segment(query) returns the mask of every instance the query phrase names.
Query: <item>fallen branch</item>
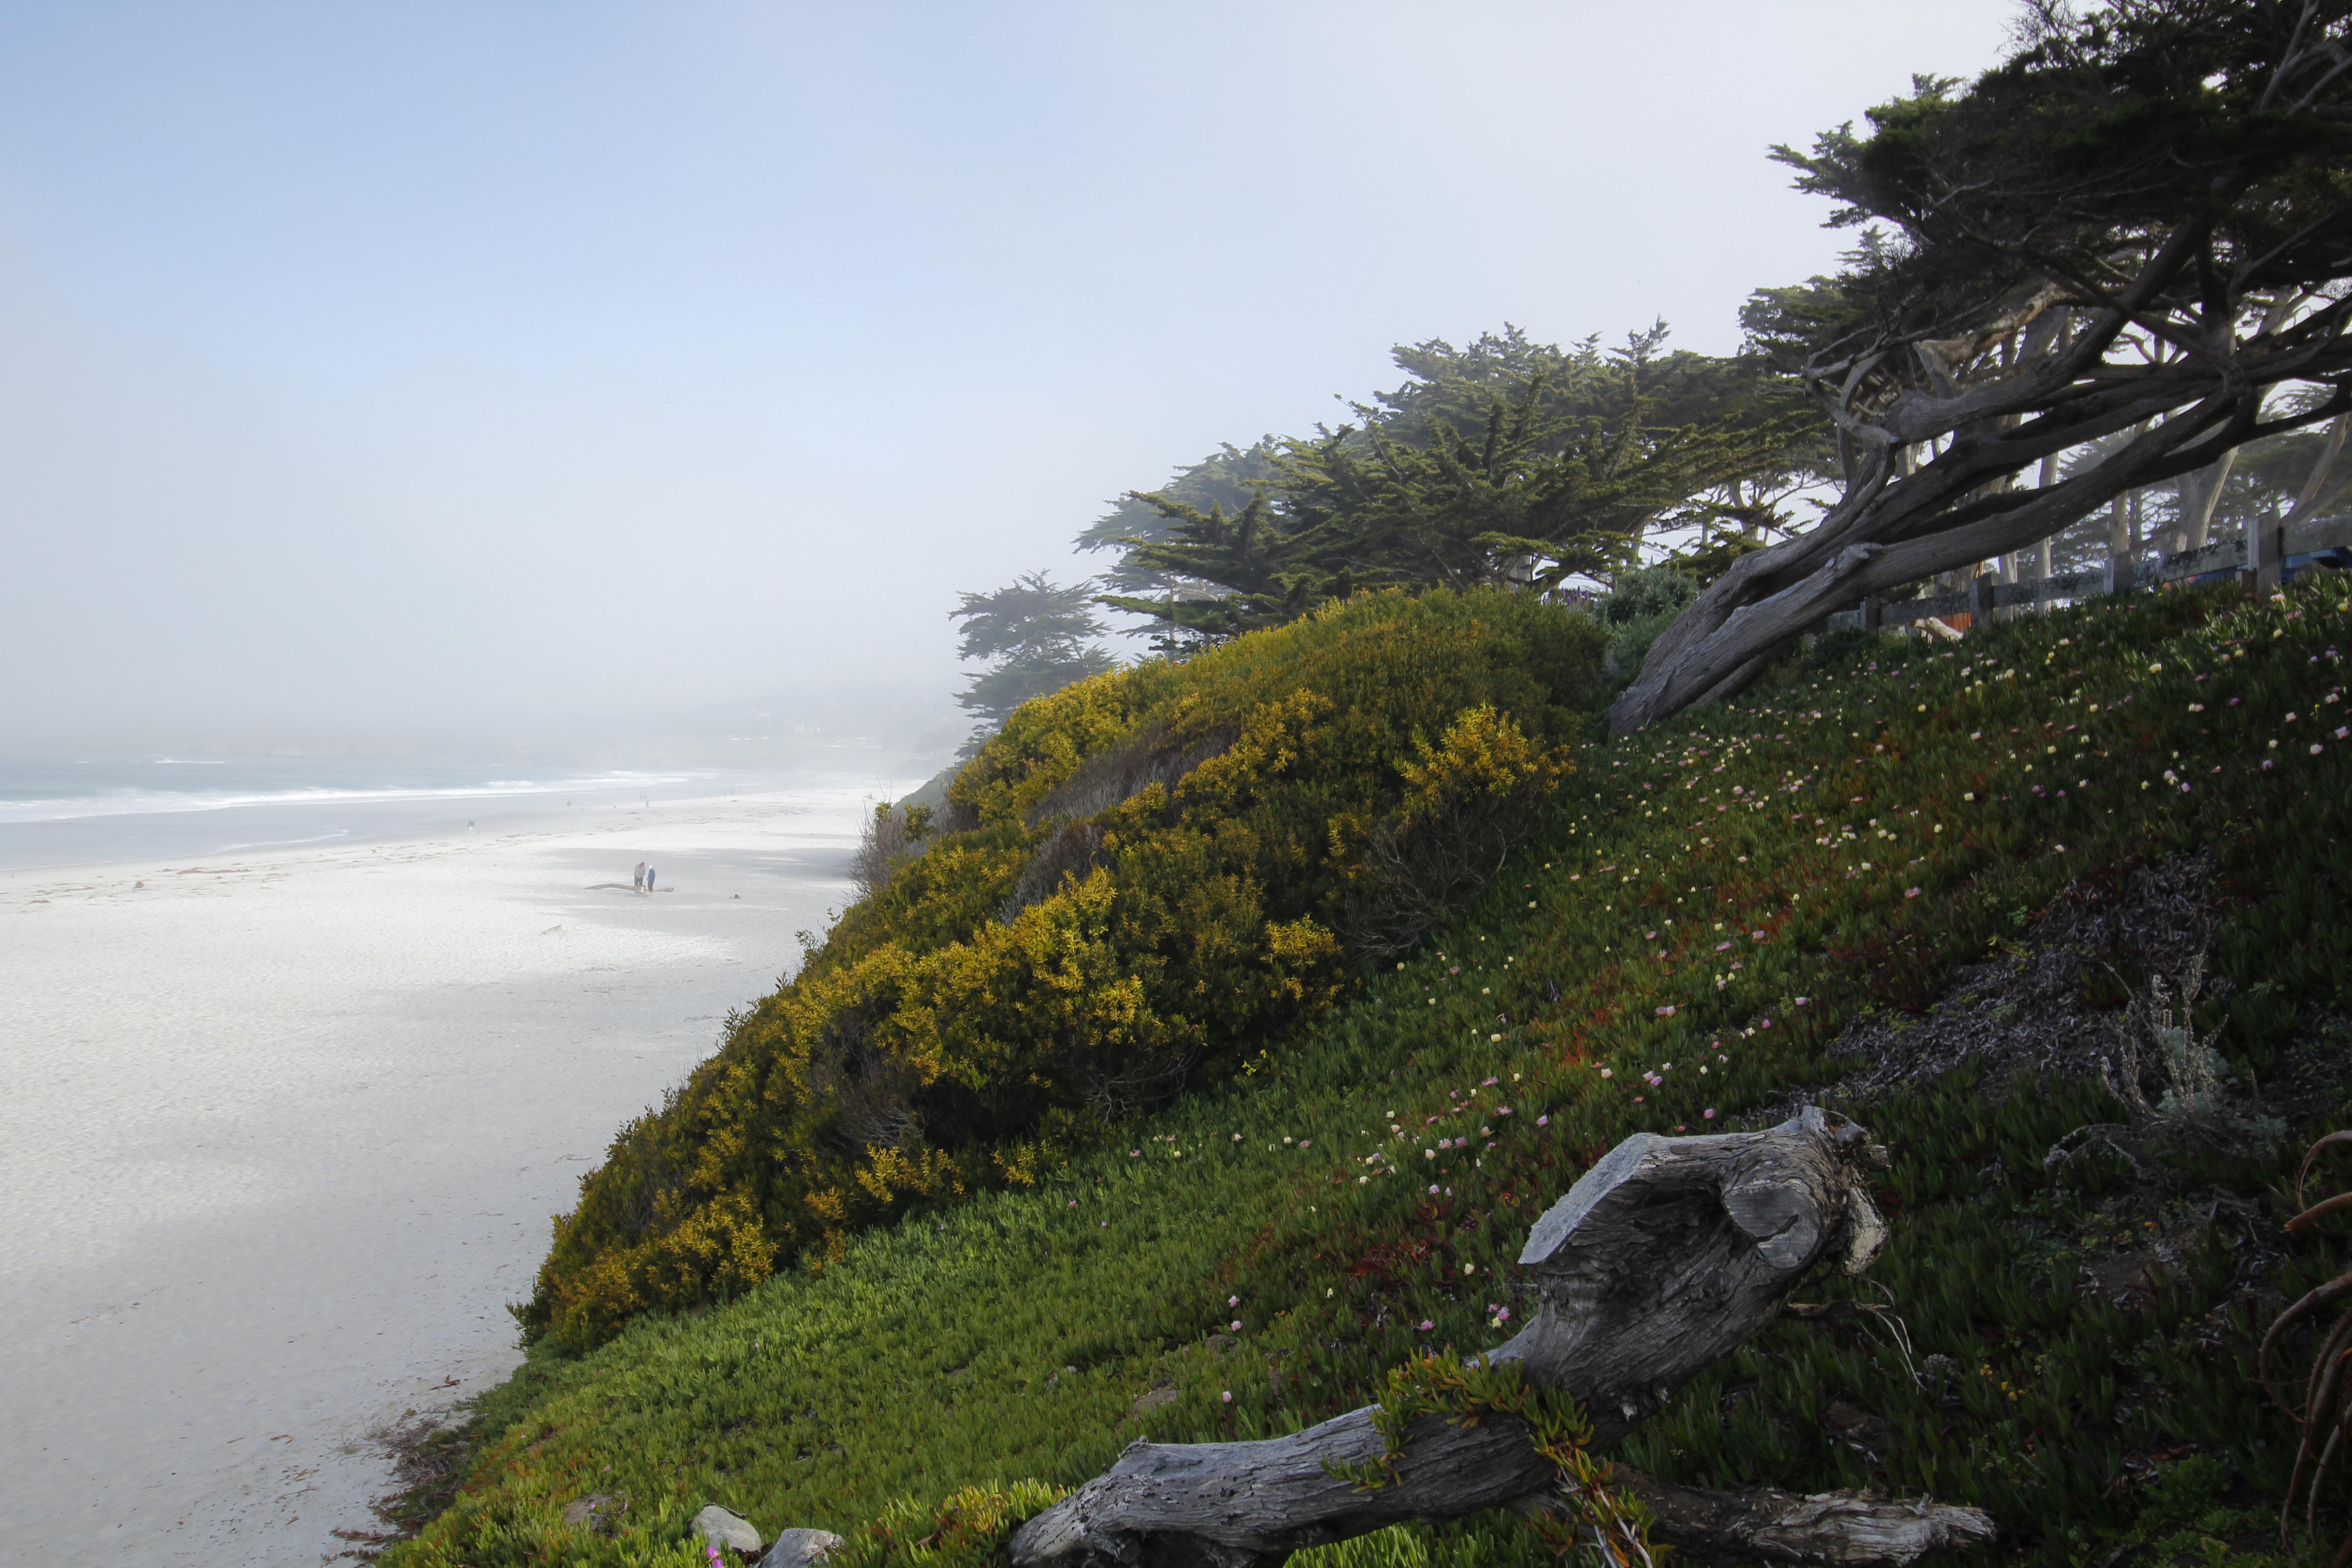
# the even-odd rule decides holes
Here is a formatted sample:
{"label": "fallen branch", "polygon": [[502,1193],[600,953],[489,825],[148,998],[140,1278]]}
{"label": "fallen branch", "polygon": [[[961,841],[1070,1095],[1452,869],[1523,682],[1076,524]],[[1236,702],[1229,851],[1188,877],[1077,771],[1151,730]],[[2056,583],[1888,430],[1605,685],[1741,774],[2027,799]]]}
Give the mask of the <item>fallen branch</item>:
{"label": "fallen branch", "polygon": [[[1816,1108],[1767,1131],[1679,1139],[1638,1134],[1612,1150],[1538,1222],[1520,1258],[1540,1297],[1533,1323],[1476,1364],[1517,1368],[1527,1383],[1571,1394],[1591,1424],[1590,1444],[1609,1443],[1664,1405],[1683,1383],[1742,1345],[1781,1315],[1798,1284],[1824,1265],[1857,1273],[1878,1254],[1885,1229],[1865,1187],[1865,1172],[1885,1162],[1862,1128]],[[1411,1423],[1393,1449],[1365,1408],[1283,1437],[1254,1442],[1130,1446],[1110,1470],[1023,1525],[1009,1543],[1017,1568],[1263,1568],[1296,1552],[1407,1521],[1452,1519],[1503,1504],[1537,1507],[1559,1483],[1559,1470],[1532,1448],[1527,1425],[1508,1415],[1465,1423],[1425,1415]],[[1904,1563],[1942,1542],[1990,1539],[1991,1525],[1981,1513],[1837,1494],[1811,1500],[1763,1493],[1737,1510],[1710,1494],[1672,1488],[1673,1517],[1795,1563]],[[1390,1479],[1368,1488],[1361,1478],[1384,1468]]]}
{"label": "fallen branch", "polygon": [[1740,1493],[1676,1486],[1618,1466],[1611,1479],[1651,1510],[1653,1538],[1695,1553],[1794,1563],[1906,1565],[1931,1552],[1982,1545],[1995,1539],[1989,1516],[1975,1509],[1845,1490],[1802,1496],[1763,1488]]}

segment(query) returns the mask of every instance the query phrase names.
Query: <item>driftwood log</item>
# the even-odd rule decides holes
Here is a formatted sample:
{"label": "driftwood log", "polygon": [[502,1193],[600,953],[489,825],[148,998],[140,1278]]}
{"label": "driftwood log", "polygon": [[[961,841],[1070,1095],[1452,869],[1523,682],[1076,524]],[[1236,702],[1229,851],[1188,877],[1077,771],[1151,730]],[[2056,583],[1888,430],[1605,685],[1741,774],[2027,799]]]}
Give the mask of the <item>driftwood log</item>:
{"label": "driftwood log", "polygon": [[1995,1537],[1990,1520],[1978,1510],[1852,1492],[1798,1495],[1768,1489],[1723,1491],[1677,1486],[1618,1466],[1613,1482],[1640,1499],[1653,1512],[1652,1536],[1704,1560],[1726,1558],[1782,1563],[1902,1564],[1936,1552],[1988,1543]]}
{"label": "driftwood log", "polygon": [[[1864,1174],[1885,1158],[1860,1126],[1811,1108],[1768,1131],[1674,1139],[1638,1134],[1606,1155],[1535,1226],[1521,1257],[1540,1300],[1529,1327],[1486,1358],[1518,1364],[1529,1381],[1569,1392],[1588,1415],[1595,1445],[1611,1442],[1665,1404],[1679,1386],[1772,1323],[1806,1276],[1825,1266],[1856,1273],[1874,1259],[1886,1234]],[[1387,1449],[1366,1408],[1281,1438],[1237,1443],[1130,1446],[1111,1469],[1020,1527],[1009,1544],[1014,1568],[1265,1568],[1297,1552],[1405,1521],[1453,1519],[1498,1505],[1541,1509],[1559,1479],[1513,1417],[1461,1426],[1426,1416],[1409,1428],[1392,1483],[1364,1491],[1332,1471],[1378,1463]],[[1722,1494],[1666,1486],[1619,1470],[1619,1478],[1658,1512],[1657,1537],[1704,1552],[1784,1562],[1904,1563],[1941,1546],[1990,1540],[1991,1522],[1977,1510],[1852,1495]]]}

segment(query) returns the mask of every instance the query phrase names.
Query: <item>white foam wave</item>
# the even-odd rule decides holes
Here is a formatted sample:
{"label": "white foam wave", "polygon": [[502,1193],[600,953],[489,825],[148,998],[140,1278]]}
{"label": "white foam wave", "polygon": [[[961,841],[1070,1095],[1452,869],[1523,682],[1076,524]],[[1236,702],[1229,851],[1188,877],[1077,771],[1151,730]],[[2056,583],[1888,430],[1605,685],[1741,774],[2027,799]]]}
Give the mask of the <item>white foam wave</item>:
{"label": "white foam wave", "polygon": [[349,829],[339,829],[329,833],[291,839],[276,839],[237,843],[222,846],[213,853],[226,853],[258,847],[286,847],[339,840],[349,837]]}
{"label": "white foam wave", "polygon": [[204,812],[246,807],[498,798],[562,794],[586,794],[687,784],[698,774],[615,773],[600,775],[548,781],[504,780],[466,784],[364,788],[313,786],[257,791],[164,791],[127,788],[91,795],[0,801],[0,823],[57,822],[98,817]]}

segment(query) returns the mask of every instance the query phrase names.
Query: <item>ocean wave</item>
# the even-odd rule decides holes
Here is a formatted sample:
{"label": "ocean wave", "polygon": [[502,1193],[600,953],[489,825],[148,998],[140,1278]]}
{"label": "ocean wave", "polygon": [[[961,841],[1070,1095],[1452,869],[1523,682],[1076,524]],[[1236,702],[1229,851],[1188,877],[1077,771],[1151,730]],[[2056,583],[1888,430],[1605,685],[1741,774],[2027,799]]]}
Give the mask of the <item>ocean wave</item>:
{"label": "ocean wave", "polygon": [[274,839],[236,843],[221,846],[213,853],[227,853],[258,847],[284,847],[328,842],[345,838],[350,836],[350,829],[338,829],[329,833],[291,839]]}
{"label": "ocean wave", "polygon": [[0,801],[0,823],[58,822],[98,817],[216,811],[241,807],[322,805],[415,801],[485,799],[565,794],[595,794],[632,788],[668,787],[689,783],[703,775],[693,773],[617,773],[547,781],[501,780],[431,784],[361,787],[300,786],[271,790],[167,791],[128,787],[92,795]]}

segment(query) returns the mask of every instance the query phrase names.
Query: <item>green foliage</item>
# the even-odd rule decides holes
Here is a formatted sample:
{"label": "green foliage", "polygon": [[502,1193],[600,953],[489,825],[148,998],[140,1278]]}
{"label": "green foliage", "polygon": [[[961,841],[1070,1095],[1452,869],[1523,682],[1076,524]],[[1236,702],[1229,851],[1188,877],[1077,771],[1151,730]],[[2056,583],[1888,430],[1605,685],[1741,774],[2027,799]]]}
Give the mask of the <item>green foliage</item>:
{"label": "green foliage", "polygon": [[1434,1419],[1449,1426],[1470,1426],[1487,1421],[1508,1421],[1522,1426],[1534,1451],[1555,1466],[1559,1496],[1570,1509],[1565,1516],[1536,1515],[1531,1526],[1559,1558],[1570,1556],[1589,1531],[1610,1542],[1609,1562],[1620,1563],[1652,1560],[1649,1511],[1638,1499],[1610,1488],[1605,1467],[1591,1456],[1591,1426],[1571,1395],[1525,1381],[1518,1364],[1475,1357],[1466,1363],[1448,1350],[1416,1353],[1390,1373],[1370,1420],[1384,1443],[1380,1459],[1354,1468],[1326,1462],[1327,1472],[1366,1493],[1397,1483],[1414,1424]]}
{"label": "green foliage", "polygon": [[905,1498],[885,1507],[877,1519],[826,1558],[836,1568],[979,1568],[1000,1562],[1003,1545],[1020,1524],[1056,1501],[1065,1490],[1026,1479],[1004,1486],[973,1485],[958,1488],[937,1506],[923,1506]]}
{"label": "green foliage", "polygon": [[[1664,353],[1663,323],[1607,352],[1590,340],[1568,351],[1530,342],[1515,327],[1459,349],[1437,340],[1394,351],[1411,381],[1353,408],[1356,421],[1307,437],[1272,441],[1194,468],[1166,491],[1129,498],[1156,509],[1160,523],[1124,536],[1123,573],[1155,581],[1205,584],[1216,592],[1107,596],[1106,605],[1155,619],[1167,641],[1213,641],[1294,618],[1317,605],[1371,586],[1554,586],[1567,574],[1627,566],[1644,531],[1666,523],[1695,523],[1749,537],[1783,521],[1771,497],[1820,463],[1819,420],[1756,360]],[[1204,483],[1212,468],[1247,482]]]}
{"label": "green foliage", "polygon": [[[1482,884],[1563,772],[1557,745],[1582,725],[1600,641],[1590,621],[1517,595],[1370,596],[1208,657],[1100,676],[1024,705],[953,783],[950,806],[967,832],[929,831],[919,859],[877,854],[870,897],[852,909],[796,977],[731,1026],[720,1049],[665,1107],[628,1127],[563,1218],[523,1323],[572,1350],[600,1342],[640,1309],[690,1306],[741,1294],[793,1258],[838,1258],[853,1232],[906,1210],[1001,1185],[1031,1186],[1133,1112],[1193,1082],[1219,1080],[1353,988],[1349,952],[1392,952]],[[1398,868],[1429,867],[1457,843],[1474,846],[1476,863],[1394,920]]]}
{"label": "green foliage", "polygon": [[1694,574],[1676,563],[1620,574],[1609,593],[1594,603],[1593,611],[1610,633],[1604,668],[1612,682],[1630,681],[1654,642],[1695,597],[1702,584]]}
{"label": "green foliage", "polygon": [[[1171,537],[1171,517],[1139,494],[1130,492],[1076,538],[1077,547],[1091,552],[1113,551],[1119,558],[1100,580],[1118,594],[1163,597],[1186,594],[1198,586],[1192,581],[1149,569],[1131,558],[1130,541],[1159,544]],[[1186,467],[1151,494],[1202,514],[1215,509],[1228,515],[1238,513],[1276,477],[1272,460],[1278,443],[1269,435],[1244,450],[1227,443],[1201,461]]]}
{"label": "green foliage", "polygon": [[2079,303],[2111,298],[2140,260],[2172,240],[2203,241],[2201,260],[2134,309],[2142,325],[2168,314],[2211,322],[2240,314],[2245,294],[2329,286],[2352,270],[2346,204],[2352,199],[2352,87],[2337,68],[2352,24],[2345,7],[2151,0],[2127,6],[2030,11],[2008,58],[1971,83],[1921,76],[1909,94],[1869,110],[1867,134],[1847,125],[1816,137],[1809,153],[1778,146],[1773,157],[1798,171],[1797,188],[1837,202],[1832,224],[1868,226],[1837,279],[1758,293],[1743,316],[1753,345],[1792,372],[1803,357],[1859,368],[1842,394],[1850,405],[1884,404],[1895,385],[1933,381],[1876,351],[1888,343],[1939,337],[1959,342],[2046,284],[2066,283]]}
{"label": "green foliage", "polygon": [[1111,657],[1091,643],[1105,629],[1091,607],[1091,584],[1082,583],[1068,588],[1056,588],[1044,574],[1026,574],[992,595],[962,594],[961,606],[949,615],[963,622],[959,650],[961,659],[994,659],[993,667],[971,678],[957,702],[983,720],[964,754],[969,754],[1021,704],[1111,668]]}
{"label": "green foliage", "polygon": [[[2321,1085],[2329,1126],[2351,1112],[2340,1017],[2352,1008],[2352,745],[2337,736],[2352,596],[2319,581],[2271,603],[2178,592],[1992,626],[1954,648],[1845,634],[1774,672],[1754,696],[1581,752],[1545,824],[1473,910],[1223,1083],[1200,1086],[1040,1180],[857,1232],[822,1274],[793,1269],[704,1314],[646,1313],[589,1357],[534,1352],[458,1502],[390,1568],[680,1563],[688,1520],[715,1500],[759,1523],[859,1532],[885,1517],[936,1520],[959,1488],[1073,1487],[1108,1466],[1127,1442],[1273,1436],[1379,1400],[1394,1369],[1433,1348],[1488,1346],[1517,1328],[1530,1303],[1512,1264],[1534,1218],[1622,1137],[1738,1124],[1850,1069],[1832,1047],[1859,1011],[1915,1012],[1995,942],[2032,942],[2041,912],[2158,858],[2203,852],[2222,898],[2210,971],[2234,983],[2198,1019],[2235,1070]],[[1621,1446],[1623,1459],[1689,1483],[1925,1490],[1993,1511],[2008,1562],[2262,1564],[2280,1553],[2273,1529],[2296,1438],[2247,1377],[2273,1305],[2344,1271],[2342,1237],[2285,1232],[2294,1148],[2202,1157],[2186,1144],[2151,1156],[2200,1195],[2152,1203],[2119,1156],[2094,1151],[2045,1169],[2052,1142],[2117,1110],[2096,1085],[2046,1079],[2000,1095],[1966,1072],[1848,1106],[1895,1155],[1879,1194],[1894,1237],[1873,1271],[1822,1289],[1891,1301],[1908,1340],[1874,1322],[1780,1326],[1690,1386]],[[1513,1516],[1382,1531],[1306,1554],[1314,1568],[1529,1567],[1549,1555]],[[1018,842],[1021,770],[1002,768],[974,845]],[[614,1536],[562,1528],[563,1504],[592,1489],[628,1500]],[[2279,1260],[2247,1286],[2227,1215]],[[1858,1437],[1847,1405],[1885,1424]]]}

